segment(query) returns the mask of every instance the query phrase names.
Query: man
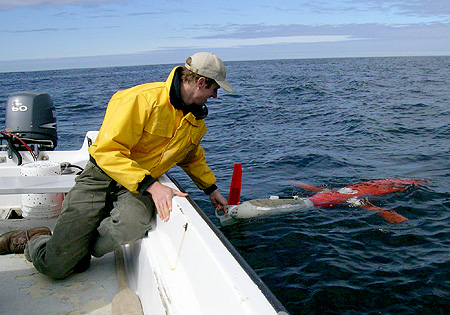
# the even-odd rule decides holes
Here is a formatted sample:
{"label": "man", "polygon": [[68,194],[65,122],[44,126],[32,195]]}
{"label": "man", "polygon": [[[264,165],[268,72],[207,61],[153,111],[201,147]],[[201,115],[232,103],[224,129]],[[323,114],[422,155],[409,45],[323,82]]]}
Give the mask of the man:
{"label": "man", "polygon": [[150,222],[155,210],[163,221],[169,221],[173,196],[187,197],[187,193],[182,193],[158,182],[158,178],[175,165],[181,166],[196,185],[206,193],[217,210],[226,211],[227,202],[215,186],[216,178],[206,163],[204,151],[199,144],[206,131],[204,119],[207,114],[206,100],[211,97],[216,98],[219,87],[229,92],[234,91],[225,78],[226,73],[224,64],[215,54],[201,52],[188,58],[184,67],[174,67],[166,82],[148,83],[117,92],[111,99],[106,110],[105,117],[96,140],[89,148],[90,160],[65,199],[62,212],[57,221],[52,236],[48,229],[43,228],[5,233],[0,238],[0,254],[25,252],[26,258],[32,262],[38,271],[56,279],[64,278],[73,273],[85,271],[89,266],[91,255],[98,257],[114,250],[120,245],[142,239],[151,227]]}

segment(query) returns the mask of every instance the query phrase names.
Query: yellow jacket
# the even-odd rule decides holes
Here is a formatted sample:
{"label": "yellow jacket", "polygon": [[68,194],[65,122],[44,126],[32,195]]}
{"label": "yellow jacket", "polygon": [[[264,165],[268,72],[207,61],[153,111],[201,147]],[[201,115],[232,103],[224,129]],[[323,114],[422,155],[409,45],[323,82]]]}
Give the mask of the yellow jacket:
{"label": "yellow jacket", "polygon": [[215,184],[216,179],[212,171],[206,164],[205,154],[200,142],[207,130],[204,120],[197,120],[191,112],[184,116],[182,110],[175,109],[170,102],[169,93],[176,67],[171,72],[166,82],[157,82],[140,85],[115,93],[108,104],[104,120],[96,140],[90,147],[89,151],[99,167],[113,179],[130,191],[137,193],[138,184],[147,176],[157,179],[176,164],[182,167],[200,189],[205,189]]}

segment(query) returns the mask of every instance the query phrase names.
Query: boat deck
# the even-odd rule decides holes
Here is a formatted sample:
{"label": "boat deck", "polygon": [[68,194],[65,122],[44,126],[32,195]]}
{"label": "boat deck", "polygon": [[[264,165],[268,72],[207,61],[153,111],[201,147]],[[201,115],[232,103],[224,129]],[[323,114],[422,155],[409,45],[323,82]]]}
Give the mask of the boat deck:
{"label": "boat deck", "polygon": [[[9,315],[25,314],[29,315],[36,314],[68,314],[72,315],[81,314],[111,314],[111,303],[113,298],[118,291],[117,273],[114,258],[114,253],[110,253],[100,258],[92,258],[90,267],[86,272],[73,275],[65,280],[53,280],[39,273],[25,258],[23,254],[0,255],[0,314]],[[55,223],[55,219],[36,220],[18,219],[11,219],[7,220],[0,220],[0,235],[11,230],[24,229],[40,226],[46,226],[52,229]]]}

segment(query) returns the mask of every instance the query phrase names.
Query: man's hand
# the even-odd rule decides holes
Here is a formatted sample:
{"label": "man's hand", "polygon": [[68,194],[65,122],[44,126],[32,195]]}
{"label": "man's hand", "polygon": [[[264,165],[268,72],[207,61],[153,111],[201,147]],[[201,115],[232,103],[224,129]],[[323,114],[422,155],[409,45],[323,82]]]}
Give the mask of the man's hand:
{"label": "man's hand", "polygon": [[222,196],[220,192],[216,189],[216,190],[212,192],[209,196],[211,201],[217,212],[222,212],[225,214],[227,211],[227,200]]}
{"label": "man's hand", "polygon": [[151,194],[156,207],[157,212],[161,219],[166,222],[170,219],[170,213],[172,210],[172,199],[174,196],[187,197],[188,195],[187,193],[183,193],[177,190],[171,188],[167,186],[163,185],[157,181],[145,190]]}

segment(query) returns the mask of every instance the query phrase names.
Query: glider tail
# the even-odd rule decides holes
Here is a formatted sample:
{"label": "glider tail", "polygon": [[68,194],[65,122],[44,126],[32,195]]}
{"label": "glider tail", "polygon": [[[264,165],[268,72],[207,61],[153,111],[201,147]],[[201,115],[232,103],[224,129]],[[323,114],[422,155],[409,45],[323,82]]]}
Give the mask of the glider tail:
{"label": "glider tail", "polygon": [[235,163],[234,166],[230,188],[228,199],[228,205],[238,205],[240,202],[241,193],[242,177],[242,165],[238,163]]}
{"label": "glider tail", "polygon": [[230,209],[236,207],[240,202],[241,193],[242,177],[242,168],[241,164],[237,163],[234,166],[228,199],[227,203],[228,205],[228,210],[222,214],[219,214],[216,208],[215,215],[220,221],[221,226],[228,226],[233,224],[236,222],[230,214]]}

